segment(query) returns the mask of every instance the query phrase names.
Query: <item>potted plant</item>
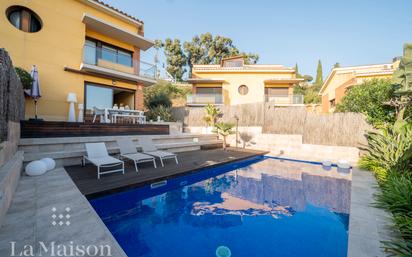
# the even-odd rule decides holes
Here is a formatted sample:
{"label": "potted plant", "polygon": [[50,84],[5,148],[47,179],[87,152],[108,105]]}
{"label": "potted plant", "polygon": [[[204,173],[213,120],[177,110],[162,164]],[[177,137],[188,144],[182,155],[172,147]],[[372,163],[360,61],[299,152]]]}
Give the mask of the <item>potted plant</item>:
{"label": "potted plant", "polygon": [[215,126],[215,130],[218,134],[218,135],[222,136],[223,140],[223,149],[226,150],[227,140],[227,136],[234,134],[234,131],[232,130],[234,126],[234,125],[230,123],[220,122],[213,125]]}
{"label": "potted plant", "polygon": [[203,118],[203,119],[206,123],[206,127],[204,132],[205,134],[209,134],[213,132],[213,129],[217,120],[218,117],[222,114],[218,108],[211,104],[209,104],[205,106],[205,115]]}

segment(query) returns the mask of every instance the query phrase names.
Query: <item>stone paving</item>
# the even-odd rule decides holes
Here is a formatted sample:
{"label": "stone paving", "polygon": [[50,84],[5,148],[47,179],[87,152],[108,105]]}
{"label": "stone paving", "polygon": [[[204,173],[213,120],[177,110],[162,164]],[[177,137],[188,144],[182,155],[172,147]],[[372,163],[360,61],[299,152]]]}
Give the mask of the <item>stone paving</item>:
{"label": "stone paving", "polygon": [[391,232],[391,227],[393,223],[391,214],[387,213],[385,210],[373,207],[374,199],[374,195],[378,189],[378,186],[374,177],[371,172],[360,170],[355,168],[352,173],[351,206],[350,214],[349,235],[348,257],[374,257],[387,256],[382,247],[381,241],[386,241],[395,236],[397,236]]}
{"label": "stone paving", "polygon": [[[4,224],[0,230],[0,256],[4,257],[12,255],[12,247],[11,242],[16,242],[14,247],[16,256],[23,250],[24,245],[28,245],[25,249],[32,247],[33,256],[53,256],[51,252],[51,245],[54,241],[56,253],[59,246],[65,246],[67,250],[71,246],[80,246],[89,251],[85,256],[93,256],[95,247],[107,247],[100,251],[106,256],[108,252],[107,246],[110,247],[111,256],[121,257],[126,255],[111,234],[84,196],[82,195],[63,168],[59,168],[49,172],[42,176],[34,177],[22,176],[10,208],[7,214]],[[47,246],[48,253],[46,254],[41,242]]]}

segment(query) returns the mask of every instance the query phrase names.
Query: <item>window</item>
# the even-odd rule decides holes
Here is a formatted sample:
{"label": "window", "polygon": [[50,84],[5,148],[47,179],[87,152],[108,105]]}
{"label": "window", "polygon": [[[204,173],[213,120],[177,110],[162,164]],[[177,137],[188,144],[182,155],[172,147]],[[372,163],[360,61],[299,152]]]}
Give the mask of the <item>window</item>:
{"label": "window", "polygon": [[196,89],[196,93],[199,94],[211,94],[209,95],[215,94],[219,95],[222,94],[222,88],[220,87],[197,87]]}
{"label": "window", "polygon": [[22,31],[32,33],[40,31],[42,27],[42,24],[40,19],[38,15],[36,14],[31,10],[25,7],[19,6],[12,6],[7,9],[6,14],[9,21],[13,26]]}
{"label": "window", "polygon": [[86,87],[86,109],[89,110],[93,110],[94,107],[101,108],[111,108],[113,105],[113,89],[108,87],[104,87],[95,85],[87,84]]}
{"label": "window", "polygon": [[334,108],[336,106],[336,102],[335,99],[333,99],[329,101],[330,103],[330,108]]}
{"label": "window", "polygon": [[275,87],[271,88],[265,88],[265,91],[266,95],[279,96],[288,96],[289,88],[287,87]]}
{"label": "window", "polygon": [[240,87],[239,85],[238,91],[240,95],[246,95],[248,92],[248,87],[245,85],[241,85]]}

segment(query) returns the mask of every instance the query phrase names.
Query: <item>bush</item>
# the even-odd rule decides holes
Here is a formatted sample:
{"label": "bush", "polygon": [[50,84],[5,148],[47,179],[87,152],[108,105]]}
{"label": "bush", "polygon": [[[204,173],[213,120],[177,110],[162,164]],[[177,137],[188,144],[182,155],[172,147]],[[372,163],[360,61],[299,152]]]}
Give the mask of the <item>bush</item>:
{"label": "bush", "polygon": [[394,122],[395,118],[395,108],[384,103],[391,101],[390,100],[394,93],[394,88],[389,79],[374,79],[372,80],[368,80],[349,89],[349,90],[337,106],[335,112],[353,112],[362,113],[366,115],[368,122],[375,126],[379,126],[388,122]]}
{"label": "bush", "polygon": [[398,122],[393,125],[388,125],[380,130],[379,132],[370,132],[367,134],[368,144],[368,148],[366,148],[367,154],[361,157],[359,164],[360,167],[374,172],[379,182],[385,181],[388,171],[395,170],[400,173],[410,172],[409,168],[412,164],[412,125],[407,123]]}
{"label": "bush", "polygon": [[377,195],[377,207],[383,208],[391,211],[394,216],[394,220],[402,238],[400,240],[385,242],[384,243],[389,252],[390,252],[394,255],[401,256],[412,256],[412,177],[409,175],[399,175],[399,173],[394,171],[390,173],[385,184],[381,185],[381,190]]}
{"label": "bush", "polygon": [[149,98],[145,99],[145,106],[149,109],[153,109],[158,107],[161,106],[168,108],[171,107],[172,103],[169,97],[166,93],[161,92],[157,92],[157,93],[153,95]]}
{"label": "bush", "polygon": [[32,84],[33,80],[30,73],[25,70],[24,69],[19,67],[15,67],[15,69],[16,73],[20,80],[22,84],[24,90],[25,89],[31,89]]}
{"label": "bush", "polygon": [[161,120],[166,121],[173,121],[173,118],[171,112],[170,107],[166,107],[162,105],[160,105],[150,109],[147,113],[147,116],[149,120],[157,121],[157,117],[160,116]]}

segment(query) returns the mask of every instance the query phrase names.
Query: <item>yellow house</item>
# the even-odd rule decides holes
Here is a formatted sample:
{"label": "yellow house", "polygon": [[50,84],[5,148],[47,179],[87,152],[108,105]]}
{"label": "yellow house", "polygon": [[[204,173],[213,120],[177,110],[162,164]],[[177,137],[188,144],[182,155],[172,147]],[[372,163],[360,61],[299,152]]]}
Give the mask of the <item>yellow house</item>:
{"label": "yellow house", "polygon": [[[139,109],[143,107],[143,87],[155,83],[155,66],[140,61],[140,50],[144,51],[153,46],[153,42],[144,37],[144,26],[143,22],[98,0],[1,0],[0,5],[0,47],[5,48],[9,53],[15,66],[22,67],[29,72],[35,64],[39,74],[41,90],[41,97],[38,102],[38,109],[39,117],[48,120],[67,121],[69,106],[67,100],[69,93],[74,93],[77,99],[78,107],[84,106],[86,110],[92,111],[94,107],[101,108],[112,107],[114,104],[128,106],[132,109]],[[26,98],[26,118],[34,117],[34,107],[32,99]]]}
{"label": "yellow house", "polygon": [[303,96],[293,94],[293,86],[304,80],[296,77],[295,69],[279,65],[246,65],[242,56],[223,59],[219,65],[194,65],[192,69],[192,75],[188,82],[192,84],[192,94],[187,96],[187,106],[202,106],[209,103],[217,105],[233,105],[249,103],[264,102],[271,102],[278,106],[303,105]]}
{"label": "yellow house", "polygon": [[338,68],[334,68],[328,76],[321,88],[319,94],[322,98],[322,112],[333,112],[335,107],[341,100],[344,96],[349,88],[353,86],[361,83],[366,80],[370,79],[379,78],[385,78],[390,79],[395,69],[397,68],[399,61],[394,61],[393,63],[389,63],[383,64],[372,65],[354,66]]}

